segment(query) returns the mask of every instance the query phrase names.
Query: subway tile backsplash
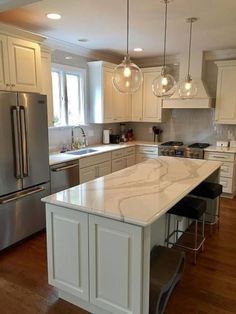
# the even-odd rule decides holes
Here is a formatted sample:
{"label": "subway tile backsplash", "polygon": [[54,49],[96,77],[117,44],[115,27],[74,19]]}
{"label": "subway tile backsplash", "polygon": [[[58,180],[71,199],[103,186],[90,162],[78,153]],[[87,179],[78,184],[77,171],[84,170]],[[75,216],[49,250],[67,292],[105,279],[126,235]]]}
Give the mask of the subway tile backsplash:
{"label": "subway tile backsplash", "polygon": [[[126,128],[130,127],[134,129],[135,140],[153,141],[153,134],[148,131],[155,125],[163,130],[161,137],[161,141],[178,140],[182,140],[185,144],[196,142],[207,142],[215,146],[217,140],[228,140],[232,139],[236,140],[236,125],[218,125],[214,123],[214,109],[176,109],[172,111],[170,119],[165,123],[146,123],[134,122],[126,123]],[[71,127],[57,127],[55,128],[49,128],[49,144],[51,152],[60,150],[64,144],[69,145],[71,144]],[[87,136],[89,145],[94,145],[102,143],[102,133],[103,129],[113,128],[112,129],[114,133],[119,133],[120,127],[118,123],[116,124],[90,124],[83,127]],[[75,129],[75,137],[81,138],[81,132],[79,129]]]}

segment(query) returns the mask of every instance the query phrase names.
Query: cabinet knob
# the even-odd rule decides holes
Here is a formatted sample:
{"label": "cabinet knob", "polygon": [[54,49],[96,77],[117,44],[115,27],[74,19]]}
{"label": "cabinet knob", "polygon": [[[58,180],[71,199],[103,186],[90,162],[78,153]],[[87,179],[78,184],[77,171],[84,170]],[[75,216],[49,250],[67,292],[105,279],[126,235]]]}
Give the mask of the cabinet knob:
{"label": "cabinet knob", "polygon": [[13,87],[15,87],[15,84],[10,85]]}
{"label": "cabinet knob", "polygon": [[11,85],[10,84],[6,84],[6,87],[10,87]]}

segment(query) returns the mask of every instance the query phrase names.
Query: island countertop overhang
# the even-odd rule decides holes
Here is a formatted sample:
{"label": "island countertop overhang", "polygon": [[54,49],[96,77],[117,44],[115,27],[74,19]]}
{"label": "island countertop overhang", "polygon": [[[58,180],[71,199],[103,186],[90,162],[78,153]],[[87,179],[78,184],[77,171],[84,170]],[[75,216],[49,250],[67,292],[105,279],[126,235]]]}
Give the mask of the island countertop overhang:
{"label": "island countertop overhang", "polygon": [[194,189],[194,188],[220,168],[222,162],[204,160],[167,157],[162,156],[133,166],[108,175],[51,195],[42,199],[42,201],[51,204],[70,209],[89,213],[144,227],[150,225],[168,211],[175,204]]}

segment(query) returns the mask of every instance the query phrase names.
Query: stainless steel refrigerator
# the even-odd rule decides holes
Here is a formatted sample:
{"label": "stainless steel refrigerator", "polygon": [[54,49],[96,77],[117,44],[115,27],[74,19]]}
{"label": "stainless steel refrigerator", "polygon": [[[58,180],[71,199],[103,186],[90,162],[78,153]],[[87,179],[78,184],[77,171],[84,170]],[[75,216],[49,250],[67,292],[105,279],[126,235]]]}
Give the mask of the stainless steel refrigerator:
{"label": "stainless steel refrigerator", "polygon": [[50,193],[49,176],[48,126],[47,123],[47,109],[46,96],[37,94],[26,93],[0,92],[0,250],[44,228],[45,226],[45,211],[44,206],[40,199]]}

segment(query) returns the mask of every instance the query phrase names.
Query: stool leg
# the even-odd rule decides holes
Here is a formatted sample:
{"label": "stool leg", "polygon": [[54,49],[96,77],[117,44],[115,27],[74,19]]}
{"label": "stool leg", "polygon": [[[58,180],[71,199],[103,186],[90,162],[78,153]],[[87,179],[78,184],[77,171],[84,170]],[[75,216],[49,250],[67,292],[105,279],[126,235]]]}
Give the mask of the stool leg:
{"label": "stool leg", "polygon": [[167,249],[169,246],[169,242],[170,228],[170,214],[167,214],[167,232],[166,245]]}
{"label": "stool leg", "polygon": [[196,250],[197,246],[198,232],[198,222],[199,221],[195,220],[195,237],[194,250],[195,248],[194,253],[194,264],[196,264],[197,251]]}
{"label": "stool leg", "polygon": [[220,195],[218,198],[218,211],[217,216],[218,220],[217,225],[218,223],[218,229],[219,231],[220,221]]}
{"label": "stool leg", "polygon": [[[202,219],[202,236],[204,240],[205,237],[205,214],[204,212]],[[202,251],[204,251],[204,243],[203,241],[202,247]]]}

